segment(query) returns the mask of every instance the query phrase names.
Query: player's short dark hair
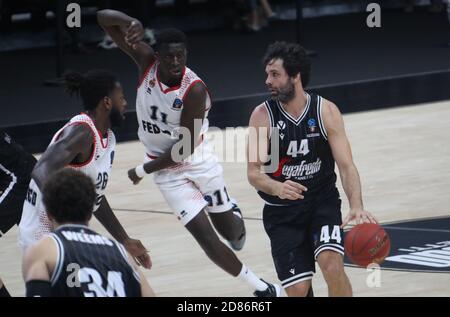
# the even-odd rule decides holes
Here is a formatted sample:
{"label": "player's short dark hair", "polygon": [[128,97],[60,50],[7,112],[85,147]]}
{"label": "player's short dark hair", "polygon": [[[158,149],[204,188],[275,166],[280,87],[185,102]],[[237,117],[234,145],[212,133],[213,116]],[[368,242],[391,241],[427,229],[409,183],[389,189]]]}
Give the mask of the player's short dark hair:
{"label": "player's short dark hair", "polygon": [[66,90],[71,96],[74,95],[81,97],[85,110],[94,110],[102,98],[109,96],[116,86],[118,80],[114,74],[105,70],[91,70],[84,74],[73,71],[69,71],[64,74],[64,78]]}
{"label": "player's short dark hair", "polygon": [[294,43],[290,43],[281,41],[277,41],[269,45],[265,54],[263,58],[263,63],[265,66],[275,59],[279,59],[283,60],[283,66],[287,73],[291,77],[295,77],[299,72],[301,78],[302,86],[305,87],[308,85],[310,79],[311,67],[311,63],[304,48],[298,44]]}
{"label": "player's short dark hair", "polygon": [[96,198],[96,193],[94,185],[91,179],[81,172],[71,168],[64,168],[50,176],[46,182],[43,189],[43,200],[47,213],[60,224],[69,223],[85,223],[92,217],[93,209]]}
{"label": "player's short dark hair", "polygon": [[155,35],[155,37],[156,41],[154,46],[157,51],[163,44],[176,44],[181,43],[185,45],[186,47],[187,43],[187,38],[185,34],[185,33],[178,29],[174,28],[168,28],[158,31]]}

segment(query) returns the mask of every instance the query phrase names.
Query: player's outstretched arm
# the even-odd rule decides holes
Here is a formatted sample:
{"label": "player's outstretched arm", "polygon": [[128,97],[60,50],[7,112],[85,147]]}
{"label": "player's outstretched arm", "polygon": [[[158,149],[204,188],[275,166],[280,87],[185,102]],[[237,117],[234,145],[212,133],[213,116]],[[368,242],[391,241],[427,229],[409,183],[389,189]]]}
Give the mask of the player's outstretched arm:
{"label": "player's outstretched arm", "polygon": [[44,183],[48,176],[71,163],[82,163],[90,157],[93,138],[92,130],[85,124],[79,124],[73,126],[67,127],[63,132],[60,138],[46,150],[36,164],[31,175],[38,187],[42,190]]}
{"label": "player's outstretched arm", "polygon": [[148,66],[154,62],[155,56],[153,49],[148,45],[142,41],[144,34],[144,30],[140,21],[125,14],[119,11],[111,10],[105,9],[107,10],[101,10],[97,12],[97,20],[99,24],[118,46],[123,51],[129,55],[133,59],[137,65],[141,76],[143,75]]}
{"label": "player's outstretched arm", "polygon": [[148,269],[150,269],[152,265],[150,257],[147,250],[139,240],[134,239],[130,238],[112,210],[106,198],[107,197],[103,197],[99,208],[93,213],[97,219],[114,238],[123,245],[129,253],[135,257],[139,264]]}

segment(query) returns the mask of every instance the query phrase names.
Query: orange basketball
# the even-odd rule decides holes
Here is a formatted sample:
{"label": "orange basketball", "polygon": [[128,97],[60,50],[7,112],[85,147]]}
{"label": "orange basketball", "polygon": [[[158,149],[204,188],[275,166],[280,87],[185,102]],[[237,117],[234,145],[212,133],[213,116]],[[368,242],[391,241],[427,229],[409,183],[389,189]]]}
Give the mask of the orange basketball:
{"label": "orange basketball", "polygon": [[355,264],[366,268],[369,264],[374,263],[381,264],[388,255],[390,250],[390,239],[387,233],[380,225],[372,223],[362,223],[364,224],[359,224],[354,227],[346,234],[344,243],[345,251],[349,259]]}

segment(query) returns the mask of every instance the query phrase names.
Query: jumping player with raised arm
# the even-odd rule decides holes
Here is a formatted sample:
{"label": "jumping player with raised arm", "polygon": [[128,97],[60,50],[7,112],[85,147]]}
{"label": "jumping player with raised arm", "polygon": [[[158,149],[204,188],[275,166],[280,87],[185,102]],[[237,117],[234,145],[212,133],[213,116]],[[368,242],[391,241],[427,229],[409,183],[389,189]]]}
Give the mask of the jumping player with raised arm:
{"label": "jumping player with raised arm", "polygon": [[[101,10],[97,15],[99,23],[123,51],[133,59],[138,67],[140,79],[137,94],[136,108],[139,127],[138,134],[146,149],[145,164],[129,170],[129,177],[136,185],[146,174],[154,174],[155,181],[170,207],[212,261],[228,273],[243,280],[255,290],[255,296],[279,296],[280,286],[269,284],[255,276],[219,238],[207,217],[207,212],[215,228],[229,243],[234,250],[241,250],[245,241],[245,228],[241,212],[229,197],[223,177],[223,169],[218,163],[205,137],[208,126],[207,114],[211,106],[211,98],[204,82],[190,69],[186,65],[187,58],[186,37],[181,31],[174,29],[162,30],[156,37],[155,50],[141,41],[143,34],[142,24],[137,20],[120,12],[111,10]],[[181,135],[190,145],[181,149],[181,159],[176,158],[171,154]]]}

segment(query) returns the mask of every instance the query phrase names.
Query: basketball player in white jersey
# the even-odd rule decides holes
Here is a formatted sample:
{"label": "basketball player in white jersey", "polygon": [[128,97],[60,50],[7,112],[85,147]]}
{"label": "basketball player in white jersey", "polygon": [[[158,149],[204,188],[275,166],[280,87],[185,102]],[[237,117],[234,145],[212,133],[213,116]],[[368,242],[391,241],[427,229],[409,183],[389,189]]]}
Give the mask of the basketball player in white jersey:
{"label": "basketball player in white jersey", "polygon": [[[169,205],[178,218],[200,245],[210,259],[228,273],[245,281],[255,290],[254,296],[276,296],[280,294],[280,287],[266,282],[256,277],[218,237],[207,217],[208,212],[215,228],[228,241],[234,250],[242,249],[245,239],[245,228],[241,213],[229,196],[223,179],[222,170],[206,141],[204,135],[208,127],[207,113],[211,105],[211,99],[205,84],[193,71],[186,67],[186,37],[180,30],[170,29],[159,32],[154,50],[142,41],[143,33],[142,24],[137,20],[117,11],[103,10],[97,13],[99,23],[121,49],[135,61],[139,69],[140,79],[137,94],[136,108],[139,127],[138,134],[147,151],[145,163],[127,172],[135,185],[147,174],[154,173],[154,179]],[[179,161],[171,156],[173,145],[179,140],[178,133],[181,127],[189,131],[187,138],[190,138],[191,147],[183,150],[182,157],[193,159]],[[195,120],[202,123],[200,128],[194,129]],[[203,155],[192,155],[195,151]]]}
{"label": "basketball player in white jersey", "polygon": [[125,231],[112,211],[104,195],[114,158],[115,137],[111,127],[120,125],[124,118],[123,114],[127,105],[121,86],[113,74],[102,70],[92,70],[84,75],[74,72],[65,75],[66,86],[69,93],[80,96],[84,104],[85,112],[74,117],[54,135],[49,146],[35,166],[23,207],[23,212],[19,227],[19,241],[23,249],[35,244],[45,234],[51,232],[51,224],[47,217],[42,200],[41,190],[49,175],[67,166],[81,171],[92,179],[96,187],[97,197],[93,213],[100,222],[116,240],[123,244],[132,255],[137,258],[138,262],[147,268],[151,268],[151,260],[145,248],[140,241],[130,238]]}

